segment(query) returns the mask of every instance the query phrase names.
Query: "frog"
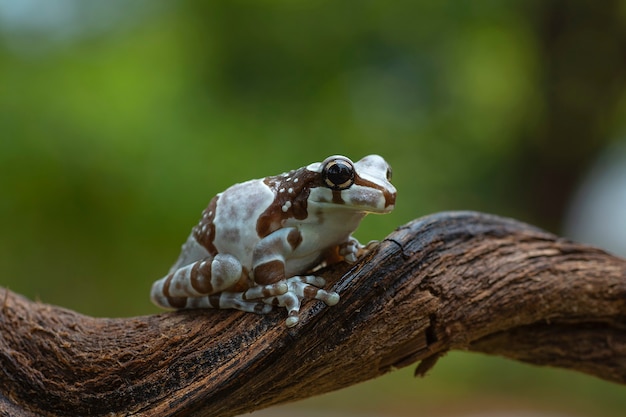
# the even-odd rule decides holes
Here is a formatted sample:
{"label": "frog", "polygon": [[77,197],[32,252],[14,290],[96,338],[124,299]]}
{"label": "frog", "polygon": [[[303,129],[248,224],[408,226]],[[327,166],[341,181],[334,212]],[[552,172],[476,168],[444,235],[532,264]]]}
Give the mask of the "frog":
{"label": "frog", "polygon": [[293,327],[300,322],[300,307],[305,300],[316,299],[331,307],[340,301],[339,293],[324,289],[327,281],[316,273],[323,267],[340,262],[353,264],[377,246],[377,240],[363,245],[352,235],[367,214],[386,214],[394,210],[397,192],[391,181],[392,169],[382,156],[371,154],[355,162],[342,155],[333,155],[321,161],[277,175],[235,184],[212,198],[183,245],[179,257],[166,275],[152,284],[151,301],[164,309],[190,309],[199,308],[232,309],[265,315],[276,308],[287,309],[286,327]]}

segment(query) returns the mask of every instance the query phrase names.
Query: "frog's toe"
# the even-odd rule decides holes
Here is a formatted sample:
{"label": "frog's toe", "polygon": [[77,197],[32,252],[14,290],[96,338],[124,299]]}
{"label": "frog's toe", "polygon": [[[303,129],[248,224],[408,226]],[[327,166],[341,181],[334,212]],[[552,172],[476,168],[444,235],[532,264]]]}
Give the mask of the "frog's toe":
{"label": "frog's toe", "polygon": [[246,290],[243,294],[243,298],[249,300],[259,299],[282,295],[288,292],[289,289],[288,285],[285,281],[281,281],[272,284],[264,285],[257,285],[250,288]]}
{"label": "frog's toe", "polygon": [[320,290],[317,297],[315,298],[322,301],[329,306],[333,306],[337,304],[340,300],[340,296],[335,292],[327,292],[323,290]]}
{"label": "frog's toe", "polygon": [[339,295],[335,292],[325,290],[321,288],[325,285],[325,280],[321,277],[310,275],[308,276],[298,276],[292,277],[287,280],[289,287],[289,293],[293,294],[300,302],[307,299],[316,299],[321,301],[330,306],[337,304],[339,300]]}
{"label": "frog's toe", "polygon": [[356,263],[357,259],[358,259],[355,253],[350,253],[344,256],[345,263],[346,262],[352,264]]}
{"label": "frog's toe", "polygon": [[326,285],[326,281],[323,277],[312,275],[308,275],[304,276],[294,276],[287,279],[287,282],[290,287],[290,291],[297,291],[297,287],[306,287],[302,284],[309,284],[316,287],[322,287]]}
{"label": "frog's toe", "polygon": [[293,327],[297,325],[299,321],[299,317],[296,315],[292,315],[294,316],[289,316],[285,321],[286,326],[289,327]]}
{"label": "frog's toe", "polygon": [[293,327],[299,323],[299,318],[298,316],[301,305],[304,300],[311,299],[319,300],[330,306],[337,304],[340,298],[336,292],[329,291],[319,288],[325,284],[325,279],[312,275],[306,276],[297,276],[291,277],[286,281],[290,289],[284,294],[265,298],[263,301],[268,304],[285,307],[288,313],[288,317],[285,322],[288,327]]}

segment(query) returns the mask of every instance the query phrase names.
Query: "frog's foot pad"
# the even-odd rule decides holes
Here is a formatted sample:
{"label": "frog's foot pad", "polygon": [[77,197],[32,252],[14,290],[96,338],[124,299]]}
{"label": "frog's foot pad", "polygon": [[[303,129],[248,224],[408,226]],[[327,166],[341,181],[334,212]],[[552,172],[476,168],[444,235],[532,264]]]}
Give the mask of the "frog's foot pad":
{"label": "frog's foot pad", "polygon": [[330,307],[338,303],[340,296],[335,292],[327,291],[319,287],[325,286],[325,280],[317,276],[310,275],[306,276],[296,276],[286,279],[288,291],[284,294],[264,299],[264,303],[286,307],[288,313],[288,317],[285,324],[289,327],[295,326],[299,321],[298,313],[302,302],[307,299],[316,299],[322,301]]}

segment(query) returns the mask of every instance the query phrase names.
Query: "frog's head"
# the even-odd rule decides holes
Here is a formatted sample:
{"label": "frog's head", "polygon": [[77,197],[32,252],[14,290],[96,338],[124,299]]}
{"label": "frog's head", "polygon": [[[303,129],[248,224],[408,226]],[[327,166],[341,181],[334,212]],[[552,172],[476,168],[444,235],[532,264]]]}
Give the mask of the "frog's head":
{"label": "frog's head", "polygon": [[380,155],[368,155],[355,163],[345,156],[335,155],[327,158],[322,162],[309,165],[308,169],[317,172],[321,175],[322,185],[311,190],[310,200],[320,203],[328,203],[358,211],[376,213],[387,213],[393,210],[396,197],[396,188],[390,183],[391,177],[391,167]]}

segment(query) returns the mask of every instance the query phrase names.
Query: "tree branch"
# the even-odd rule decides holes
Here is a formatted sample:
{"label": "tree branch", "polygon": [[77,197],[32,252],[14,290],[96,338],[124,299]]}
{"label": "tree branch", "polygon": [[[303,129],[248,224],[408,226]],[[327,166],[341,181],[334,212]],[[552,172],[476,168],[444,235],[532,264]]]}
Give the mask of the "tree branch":
{"label": "tree branch", "polygon": [[523,361],[578,370],[617,383],[626,384],[626,261],[591,247],[569,241],[516,221],[473,212],[448,212],[417,219],[393,232],[374,252],[354,266],[339,264],[322,272],[342,298],[333,308],[314,301],[303,306],[301,324],[289,330],[284,325],[284,310],[261,316],[233,311],[187,311],[124,319],[95,319],[53,306],[33,302],[5,290],[0,315],[0,414],[20,416],[43,415],[104,415],[110,413],[134,413],[164,416],[173,415],[230,416],[342,388],[422,360],[417,372],[424,373],[440,355],[451,349],[465,349],[504,356]]}

